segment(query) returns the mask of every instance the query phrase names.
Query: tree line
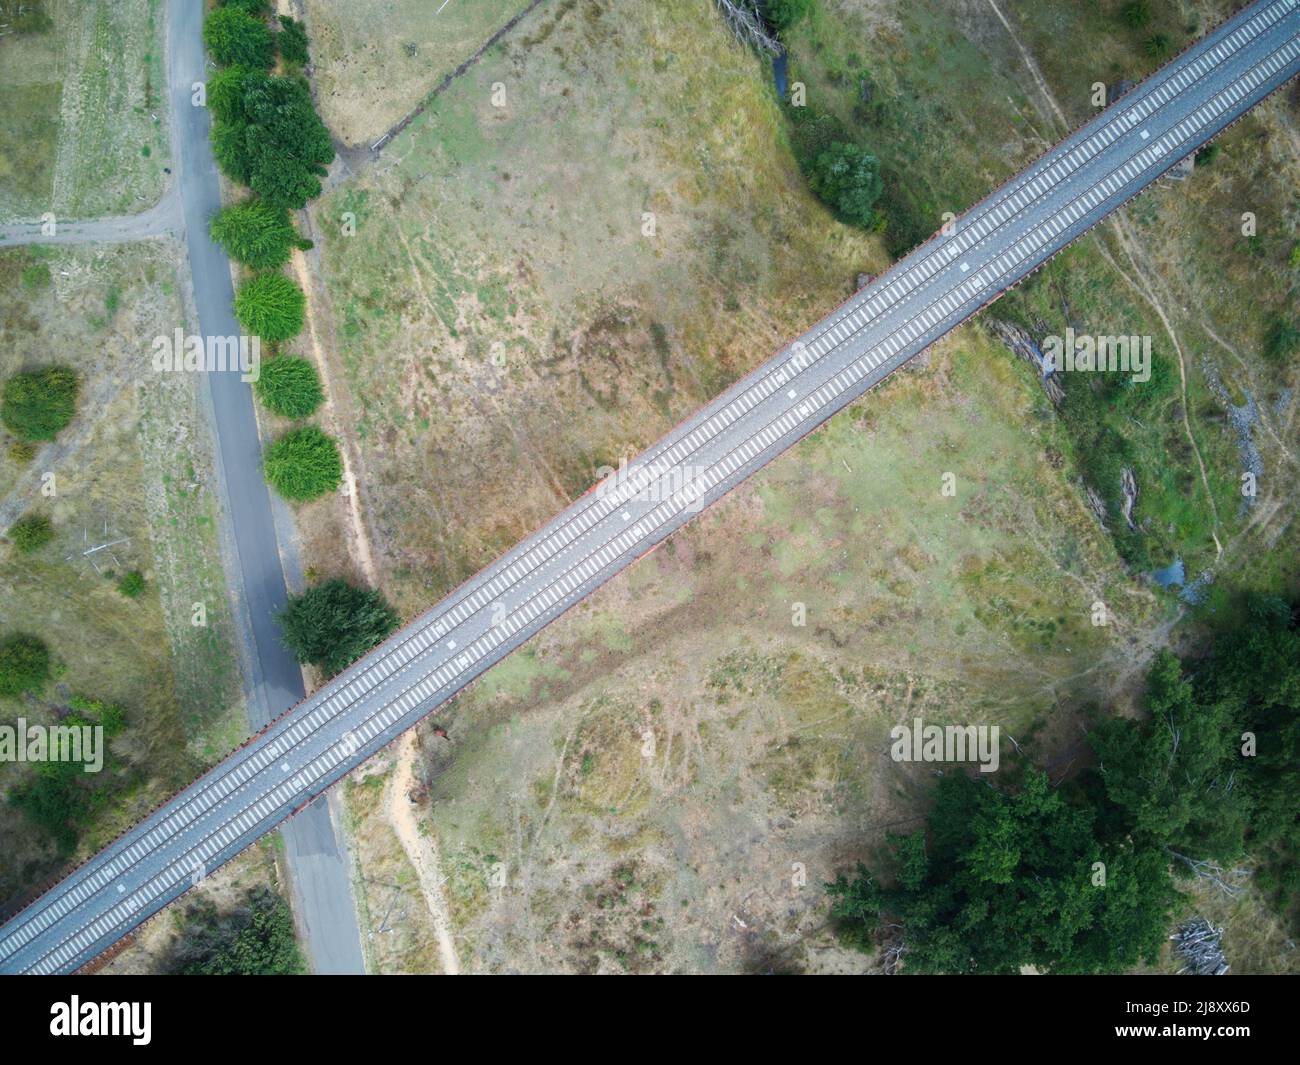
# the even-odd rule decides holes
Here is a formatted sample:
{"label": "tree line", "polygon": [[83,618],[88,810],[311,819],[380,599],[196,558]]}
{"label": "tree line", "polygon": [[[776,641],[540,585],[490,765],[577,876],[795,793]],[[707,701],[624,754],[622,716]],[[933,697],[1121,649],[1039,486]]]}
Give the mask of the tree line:
{"label": "tree line", "polygon": [[827,886],[837,927],[849,943],[882,949],[911,972],[1016,973],[1026,966],[1052,973],[1115,973],[1156,958],[1180,903],[1179,883],[1198,876],[1231,893],[1238,889],[1235,865],[1249,863],[1256,886],[1290,927],[1300,931],[1300,635],[1300,612],[1278,597],[1256,595],[1245,602],[1246,623],[1218,632],[1208,655],[1183,661],[1164,650],[1151,665],[1143,718],[1099,717],[1088,733],[1096,764],[1054,786],[1042,771],[1026,766],[1016,782],[1000,788],[958,772],[940,778],[925,828],[909,835],[891,835],[883,870],[861,866]]}

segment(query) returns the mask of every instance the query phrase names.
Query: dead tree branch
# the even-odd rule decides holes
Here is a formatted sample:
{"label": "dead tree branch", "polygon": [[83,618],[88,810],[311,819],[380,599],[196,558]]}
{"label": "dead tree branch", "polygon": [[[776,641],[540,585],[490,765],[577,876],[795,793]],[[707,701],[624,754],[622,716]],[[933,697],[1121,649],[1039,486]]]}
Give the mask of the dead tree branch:
{"label": "dead tree branch", "polygon": [[761,16],[756,0],[714,0],[722,17],[738,41],[763,53],[771,55],[780,55],[783,49],[778,40],[770,33]]}

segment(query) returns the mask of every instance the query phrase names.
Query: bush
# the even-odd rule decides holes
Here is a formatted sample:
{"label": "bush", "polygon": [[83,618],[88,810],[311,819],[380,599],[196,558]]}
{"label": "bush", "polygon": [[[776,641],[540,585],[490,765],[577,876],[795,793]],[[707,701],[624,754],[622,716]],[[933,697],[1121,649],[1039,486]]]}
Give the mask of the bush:
{"label": "bush", "polygon": [[15,697],[26,691],[38,692],[45,686],[50,674],[49,652],[44,642],[37,637],[22,633],[14,633],[0,640],[0,696]]}
{"label": "bush", "polygon": [[8,531],[8,535],[17,550],[24,554],[30,554],[49,544],[54,538],[53,526],[49,518],[43,515],[27,514],[19,518]]}
{"label": "bush", "polygon": [[1266,335],[1263,353],[1267,359],[1279,362],[1285,361],[1300,349],[1300,326],[1294,321],[1283,318],[1276,318]]}
{"label": "bush", "polygon": [[305,426],[285,433],[267,448],[264,458],[265,477],[281,496],[296,503],[315,499],[337,488],[342,481],[342,464],[337,444],[334,439],[315,426]]}
{"label": "bush", "polygon": [[253,388],[268,409],[281,416],[296,419],[308,417],[319,407],[324,398],[318,374],[313,364],[306,359],[293,356],[278,356],[262,366],[260,375]]}
{"label": "bush", "polygon": [[37,450],[35,444],[27,441],[20,440],[9,443],[8,453],[11,460],[20,467],[29,464],[35,457]]}
{"label": "bush", "polygon": [[29,441],[53,440],[74,416],[79,385],[75,372],[65,367],[55,366],[36,371],[14,374],[5,384],[3,400],[0,404],[0,420],[21,439]]}
{"label": "bush", "polygon": [[275,39],[281,56],[285,62],[305,67],[309,61],[308,39],[303,23],[283,14],[279,18],[282,29]]}
{"label": "bush", "polygon": [[1124,24],[1132,29],[1141,29],[1146,27],[1152,19],[1152,14],[1147,0],[1132,0],[1120,9],[1119,15]]}
{"label": "bush", "polygon": [[[36,826],[51,835],[61,855],[74,850],[82,831],[93,823],[95,816],[113,799],[112,788],[123,781],[116,773],[85,774],[83,763],[72,761],[49,761],[38,765],[34,777],[19,784],[10,791],[9,800]],[[70,699],[71,711],[59,724],[70,727],[102,725],[105,740],[119,734],[125,726],[125,715],[121,707],[74,696]],[[102,752],[107,763],[109,751]]]}
{"label": "bush", "polygon": [[234,259],[255,269],[275,269],[288,262],[291,248],[306,245],[299,237],[286,210],[255,200],[228,206],[217,213],[210,222],[210,236],[221,244]]}
{"label": "bush", "polygon": [[23,287],[32,291],[51,286],[51,275],[48,265],[44,263],[35,263],[21,270],[21,280]]}
{"label": "bush", "polygon": [[138,571],[129,571],[119,580],[117,586],[119,592],[124,596],[131,599],[137,598],[145,591],[145,577]]}
{"label": "bush", "polygon": [[1197,166],[1207,166],[1213,164],[1221,152],[1221,146],[1218,142],[1214,142],[1203,147],[1195,156],[1194,163]]}
{"label": "bush", "polygon": [[272,343],[289,339],[301,332],[304,320],[305,296],[298,284],[279,274],[267,273],[258,275],[242,285],[237,293],[234,306],[236,317],[248,332]]}
{"label": "bush", "polygon": [[181,975],[291,975],[305,973],[306,967],[296,940],[292,916],[284,899],[268,887],[256,887],[247,892],[242,904],[224,915],[207,899],[197,900],[187,911],[181,926],[181,933],[169,969]]}
{"label": "bush", "polygon": [[298,596],[290,596],[286,608],[279,616],[283,641],[298,662],[314,664],[331,675],[338,673],[383,641],[397,628],[400,618],[378,591],[355,586],[336,578],[317,584]]}
{"label": "bush", "polygon": [[262,16],[269,13],[271,6],[271,0],[218,0],[218,7],[237,9],[250,16]]}
{"label": "bush", "polygon": [[785,112],[790,123],[792,150],[804,176],[811,176],[819,156],[837,143],[851,141],[851,135],[842,121],[835,114],[819,112],[810,107],[787,107]]}
{"label": "bush", "polygon": [[832,145],[818,156],[811,175],[810,184],[815,194],[830,207],[841,221],[866,228],[875,222],[874,206],[883,188],[877,160],[870,152],[850,143],[840,142]]}
{"label": "bush", "polygon": [[789,29],[810,15],[815,5],[816,0],[764,0],[762,7],[765,19],[776,31],[781,32]]}
{"label": "bush", "polygon": [[237,65],[255,69],[268,69],[274,64],[275,48],[271,32],[262,22],[232,5],[217,9],[207,16],[202,31],[204,43],[216,63],[221,66]]}
{"label": "bush", "polygon": [[1172,54],[1173,48],[1172,39],[1166,34],[1158,33],[1150,36],[1143,42],[1143,50],[1148,57],[1157,60],[1165,60]]}

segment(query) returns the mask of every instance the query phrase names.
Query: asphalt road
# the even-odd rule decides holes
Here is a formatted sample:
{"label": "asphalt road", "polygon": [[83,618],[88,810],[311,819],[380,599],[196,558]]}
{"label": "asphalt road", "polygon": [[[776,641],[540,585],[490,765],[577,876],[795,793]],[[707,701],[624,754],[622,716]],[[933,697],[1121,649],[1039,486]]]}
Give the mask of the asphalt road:
{"label": "asphalt road", "polygon": [[[250,386],[236,373],[209,373],[208,382],[219,449],[217,464],[225,485],[225,497],[243,589],[242,604],[252,636],[252,676],[247,678],[250,724],[256,730],[305,696],[301,669],[284,648],[274,616],[286,603],[286,582],[277,544],[269,493],[261,473],[261,451]],[[205,336],[238,336],[241,331],[233,315],[233,290],[228,256],[208,236],[208,222],[220,205],[220,185],[210,146],[208,110],[192,105],[193,85],[208,76],[201,42],[202,0],[170,0],[167,32],[175,166],[200,331]],[[348,870],[330,816],[328,801],[323,797],[283,827],[297,915],[305,927],[307,952],[315,973],[363,973],[364,965]]]}
{"label": "asphalt road", "polygon": [[0,971],[62,973],[82,965],[186,890],[192,880],[224,862],[284,820],[732,488],[1028,274],[1300,71],[1299,0],[1260,0],[1233,18],[958,219],[952,231],[936,236],[635,460],[624,480],[613,476],[293,710],[0,928]]}

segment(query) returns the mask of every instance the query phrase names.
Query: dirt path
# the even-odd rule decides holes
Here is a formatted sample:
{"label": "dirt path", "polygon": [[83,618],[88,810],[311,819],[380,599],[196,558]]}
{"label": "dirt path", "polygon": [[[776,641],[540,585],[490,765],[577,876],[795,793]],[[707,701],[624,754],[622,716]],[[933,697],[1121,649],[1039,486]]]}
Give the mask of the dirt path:
{"label": "dirt path", "polygon": [[124,216],[110,216],[86,220],[56,220],[54,235],[44,233],[44,222],[14,222],[0,223],[0,247],[28,244],[44,244],[125,243],[167,237],[180,238],[185,233],[178,182],[173,180],[159,202],[153,207],[136,215]]}
{"label": "dirt path", "polygon": [[421,832],[416,813],[418,808],[409,801],[408,794],[415,785],[415,766],[419,749],[415,730],[408,730],[398,742],[395,767],[384,798],[384,816],[400,842],[416,874],[432,920],[444,974],[459,975],[460,963],[453,937],[450,915],[442,888],[443,878],[440,873],[440,861],[436,842],[431,834]]}
{"label": "dirt path", "polygon": [[379,575],[374,559],[373,547],[364,520],[350,443],[352,435],[342,432],[330,366],[321,344],[317,327],[319,302],[314,274],[309,268],[303,252],[296,250],[292,254],[291,265],[299,285],[307,297],[305,321],[315,362],[319,370],[325,398],[321,415],[331,435],[345,443],[340,447],[346,503],[351,532],[349,552],[372,587],[379,587]]}
{"label": "dirt path", "polygon": [[1016,46],[1022,57],[1024,62],[1042,97],[1054,113],[1064,133],[1068,133],[1071,127],[1062,109],[1029,52],[995,1],[988,0],[990,7]]}

